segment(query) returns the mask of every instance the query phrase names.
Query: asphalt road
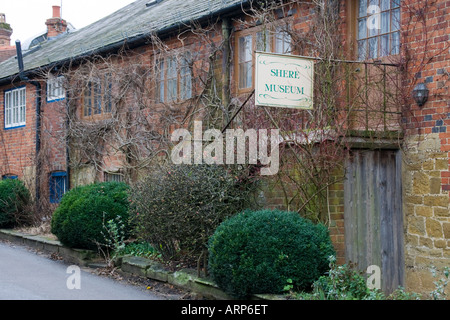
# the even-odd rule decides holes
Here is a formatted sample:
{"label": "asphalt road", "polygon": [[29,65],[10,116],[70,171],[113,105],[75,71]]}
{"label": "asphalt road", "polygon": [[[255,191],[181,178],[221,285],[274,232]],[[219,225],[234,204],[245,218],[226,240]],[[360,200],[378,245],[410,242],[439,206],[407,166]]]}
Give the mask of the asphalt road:
{"label": "asphalt road", "polygon": [[61,261],[55,261],[31,251],[24,247],[0,242],[0,300],[164,300],[165,296],[153,293],[144,287],[133,285],[123,281],[119,281],[106,277],[101,277],[85,270],[71,266]]}

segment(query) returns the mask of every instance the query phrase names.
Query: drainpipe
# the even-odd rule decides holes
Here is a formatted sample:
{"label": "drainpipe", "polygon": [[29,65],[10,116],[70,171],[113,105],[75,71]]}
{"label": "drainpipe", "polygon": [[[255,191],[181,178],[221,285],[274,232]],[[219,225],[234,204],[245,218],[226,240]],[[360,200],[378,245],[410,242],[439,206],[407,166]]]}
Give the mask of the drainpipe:
{"label": "drainpipe", "polygon": [[[66,176],[67,182],[66,180],[67,186],[67,190],[71,190],[71,181],[70,160],[70,153],[69,138],[67,134],[66,135],[66,140],[65,138],[66,148]],[[66,91],[66,107],[67,112],[66,127],[67,133],[69,129],[70,121],[69,116],[70,112],[69,107],[70,109],[69,103],[70,99],[69,98],[69,93],[70,92]]]}
{"label": "drainpipe", "polygon": [[222,103],[224,108],[227,112],[225,116],[224,123],[228,122],[231,115],[230,104],[230,56],[231,46],[230,42],[231,24],[230,19],[224,18],[222,21],[222,29],[223,45],[222,68]]}
{"label": "drainpipe", "polygon": [[36,201],[40,200],[40,165],[39,154],[41,147],[41,139],[40,135],[41,127],[41,123],[40,119],[41,111],[42,100],[41,98],[42,90],[40,82],[31,80],[24,74],[24,68],[22,51],[21,46],[21,42],[17,39],[16,44],[17,55],[19,70],[19,77],[21,81],[30,83],[35,86],[36,90],[36,152],[36,175],[35,179],[36,187]]}

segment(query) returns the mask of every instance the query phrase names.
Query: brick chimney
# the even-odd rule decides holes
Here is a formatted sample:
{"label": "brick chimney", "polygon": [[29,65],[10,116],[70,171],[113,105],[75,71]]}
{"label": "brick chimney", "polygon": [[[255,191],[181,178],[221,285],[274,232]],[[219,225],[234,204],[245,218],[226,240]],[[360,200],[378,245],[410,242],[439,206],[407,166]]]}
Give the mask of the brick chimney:
{"label": "brick chimney", "polygon": [[6,23],[6,19],[5,14],[1,13],[0,14],[0,47],[10,47],[11,35],[14,32],[8,23]]}
{"label": "brick chimney", "polygon": [[47,20],[45,24],[47,25],[47,32],[48,30],[47,37],[50,38],[55,37],[61,34],[66,32],[67,28],[67,22],[61,18],[61,15],[60,6],[52,6],[53,14],[52,18],[48,19]]}
{"label": "brick chimney", "polygon": [[5,14],[1,13],[0,14],[0,62],[2,62],[15,55],[16,54],[16,50],[15,46],[10,46],[11,40],[11,36],[13,32],[12,28],[11,27],[7,22],[6,24],[6,19]]}

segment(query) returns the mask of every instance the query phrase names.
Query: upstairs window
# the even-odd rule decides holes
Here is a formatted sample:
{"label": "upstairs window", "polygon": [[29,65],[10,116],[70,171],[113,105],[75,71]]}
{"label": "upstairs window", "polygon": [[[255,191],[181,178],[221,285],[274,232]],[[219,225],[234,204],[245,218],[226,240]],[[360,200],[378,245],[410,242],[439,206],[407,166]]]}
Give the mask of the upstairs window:
{"label": "upstairs window", "polygon": [[384,56],[400,54],[400,0],[358,0],[357,32],[358,54],[358,59],[362,60],[379,58]]}
{"label": "upstairs window", "polygon": [[178,57],[173,56],[157,60],[156,65],[156,101],[160,103],[181,102],[190,99],[192,96],[192,73],[190,65],[191,65],[191,56],[189,52],[187,52]]}
{"label": "upstairs window", "polygon": [[106,74],[101,78],[97,78],[87,82],[84,89],[83,98],[83,117],[87,118],[92,117],[98,117],[107,114],[111,113],[112,109],[112,84],[110,75]]}
{"label": "upstairs window", "polygon": [[290,34],[281,28],[276,28],[275,31],[263,30],[260,28],[252,28],[254,29],[245,30],[238,33],[236,38],[237,40],[236,47],[237,45],[237,63],[235,67],[237,71],[236,74],[239,87],[238,89],[242,92],[250,90],[253,86],[253,78],[254,70],[253,66],[254,54],[255,51],[269,52],[283,54],[290,54],[292,50],[291,39]]}
{"label": "upstairs window", "polygon": [[65,99],[65,93],[63,83],[64,85],[64,77],[60,76],[60,77],[49,78],[47,82],[47,102],[50,102],[48,103],[59,101]]}
{"label": "upstairs window", "polygon": [[5,128],[8,129],[20,127],[26,125],[26,88],[24,87],[5,91]]}
{"label": "upstairs window", "polygon": [[50,203],[60,203],[61,200],[64,194],[66,193],[67,189],[67,176],[66,172],[53,172],[50,176],[49,181],[49,185]]}

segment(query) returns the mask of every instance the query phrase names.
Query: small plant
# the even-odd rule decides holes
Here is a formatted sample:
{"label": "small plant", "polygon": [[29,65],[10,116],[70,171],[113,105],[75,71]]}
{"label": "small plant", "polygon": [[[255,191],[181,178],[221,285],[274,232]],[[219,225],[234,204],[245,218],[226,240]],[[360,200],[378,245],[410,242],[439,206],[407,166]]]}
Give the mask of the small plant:
{"label": "small plant", "polygon": [[[431,292],[431,295],[434,300],[445,300],[446,298],[446,293],[445,291],[448,284],[449,279],[450,271],[449,267],[445,267],[443,271],[443,277],[434,282],[436,289]],[[432,274],[435,279],[438,276],[436,267],[432,266],[431,269]]]}
{"label": "small plant", "polygon": [[[125,241],[127,238],[128,231],[126,230],[127,226],[122,220],[121,216],[119,215],[112,219],[108,220],[104,226],[105,232],[101,231],[101,233],[104,237],[104,243],[99,245],[99,249],[103,251],[103,246],[107,251],[105,255],[107,261],[110,262],[109,255],[109,250],[113,251],[112,258],[115,258],[120,252],[124,250],[125,246],[126,246]],[[105,213],[102,215],[105,217]]]}
{"label": "small plant", "polygon": [[118,251],[118,255],[129,255],[147,258],[155,258],[160,259],[161,257],[160,253],[147,242],[132,242],[127,244],[126,244],[124,248],[119,252]]}
{"label": "small plant", "polygon": [[349,265],[337,265],[335,256],[328,256],[329,264],[329,268],[328,275],[320,277],[313,285],[313,297],[328,300],[363,300],[368,295],[369,291],[367,287],[366,280],[362,273],[355,270]]}
{"label": "small plant", "polygon": [[284,286],[283,291],[288,292],[290,292],[293,288],[293,283],[292,278],[291,280],[290,278],[286,280],[286,283],[288,283]]}
{"label": "small plant", "polygon": [[413,292],[409,292],[405,290],[406,289],[400,286],[399,288],[398,288],[391,294],[386,298],[389,300],[419,300],[421,299],[421,295],[417,293]]}
{"label": "small plant", "polygon": [[326,275],[319,278],[313,285],[313,289],[312,293],[298,293],[297,298],[305,300],[418,300],[422,297],[418,294],[413,292],[408,292],[402,287],[397,288],[394,292],[387,296],[380,289],[370,289],[367,285],[366,277],[363,272],[357,270],[351,265],[346,264],[342,265],[337,265],[335,256],[329,256],[329,270]]}

